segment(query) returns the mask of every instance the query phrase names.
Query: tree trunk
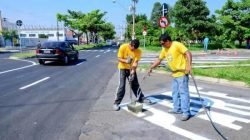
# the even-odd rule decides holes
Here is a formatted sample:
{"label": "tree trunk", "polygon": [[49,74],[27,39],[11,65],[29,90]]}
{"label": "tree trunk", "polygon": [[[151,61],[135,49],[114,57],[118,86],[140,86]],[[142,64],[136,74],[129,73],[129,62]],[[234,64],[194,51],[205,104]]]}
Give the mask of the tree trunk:
{"label": "tree trunk", "polygon": [[239,48],[243,47],[242,46],[242,40],[239,40]]}
{"label": "tree trunk", "polygon": [[87,44],[89,44],[88,34],[89,33],[85,32],[87,41]]}

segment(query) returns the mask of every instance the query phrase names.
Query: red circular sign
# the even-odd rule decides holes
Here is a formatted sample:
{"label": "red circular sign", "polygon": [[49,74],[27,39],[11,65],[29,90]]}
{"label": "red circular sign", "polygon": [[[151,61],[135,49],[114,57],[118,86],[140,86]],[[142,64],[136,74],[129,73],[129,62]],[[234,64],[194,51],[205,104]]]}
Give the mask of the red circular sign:
{"label": "red circular sign", "polygon": [[161,17],[159,20],[159,25],[161,28],[165,28],[169,26],[170,25],[167,18],[165,17]]}

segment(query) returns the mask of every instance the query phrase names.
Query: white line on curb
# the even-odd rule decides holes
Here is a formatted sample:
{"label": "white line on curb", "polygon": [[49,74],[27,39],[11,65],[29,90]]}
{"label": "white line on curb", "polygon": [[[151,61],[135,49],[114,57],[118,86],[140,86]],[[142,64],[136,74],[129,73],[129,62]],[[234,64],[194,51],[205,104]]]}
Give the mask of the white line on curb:
{"label": "white line on curb", "polygon": [[100,57],[100,55],[97,55],[96,58]]}
{"label": "white line on curb", "polygon": [[19,88],[21,90],[25,89],[32,86],[44,81],[49,79],[51,77],[46,77],[42,79],[32,83],[23,87]]}

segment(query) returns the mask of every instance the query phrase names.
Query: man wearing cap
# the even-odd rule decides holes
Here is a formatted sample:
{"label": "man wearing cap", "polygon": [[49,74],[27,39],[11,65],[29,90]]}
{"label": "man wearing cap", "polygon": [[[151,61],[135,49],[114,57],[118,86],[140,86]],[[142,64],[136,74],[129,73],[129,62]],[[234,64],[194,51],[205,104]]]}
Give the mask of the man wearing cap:
{"label": "man wearing cap", "polygon": [[119,79],[119,84],[117,90],[115,99],[113,107],[114,110],[117,111],[120,109],[119,105],[121,102],[125,94],[126,81],[126,77],[128,79],[131,84],[131,86],[132,90],[136,97],[137,97],[137,94],[141,93],[138,101],[141,102],[143,102],[143,98],[144,96],[140,88],[136,72],[136,69],[138,65],[138,61],[140,60],[142,52],[139,48],[140,43],[139,40],[135,39],[130,42],[131,43],[121,45],[118,51],[118,59]]}
{"label": "man wearing cap", "polygon": [[162,46],[162,50],[158,59],[151,65],[149,70],[148,71],[149,76],[152,71],[152,69],[158,66],[164,58],[167,60],[168,66],[171,70],[173,79],[172,80],[172,93],[173,105],[173,109],[169,110],[168,112],[172,114],[182,114],[181,120],[184,121],[188,120],[190,117],[190,104],[189,89],[188,84],[189,76],[192,72],[191,66],[192,62],[192,55],[185,46],[181,43],[176,41],[172,41],[170,36],[166,34],[162,34],[159,39],[160,43]]}

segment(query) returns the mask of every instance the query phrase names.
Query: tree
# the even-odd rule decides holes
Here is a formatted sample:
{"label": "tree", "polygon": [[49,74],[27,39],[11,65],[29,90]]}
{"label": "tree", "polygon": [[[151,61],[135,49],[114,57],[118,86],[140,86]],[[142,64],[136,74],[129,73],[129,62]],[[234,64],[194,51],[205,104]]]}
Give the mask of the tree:
{"label": "tree", "polygon": [[65,26],[68,26],[70,29],[72,31],[77,35],[78,39],[78,46],[79,44],[79,40],[80,36],[84,33],[86,33],[86,37],[87,35],[87,28],[85,24],[84,25],[84,20],[85,14],[81,12],[77,12],[69,10],[68,9],[68,14],[63,15],[63,14],[58,13],[57,16],[57,20],[59,21],[63,21]]}
{"label": "tree", "polygon": [[[65,26],[67,26],[72,29],[72,30],[78,37],[78,41],[79,39],[79,37],[84,33],[86,34],[87,40],[87,45],[89,42],[88,33],[92,34],[91,35],[92,40],[96,40],[97,34],[98,32],[102,31],[103,27],[104,27],[106,22],[103,19],[104,15],[105,17],[106,12],[100,12],[100,10],[94,10],[89,13],[86,13],[86,14],[79,11],[79,12],[68,10],[68,14],[62,15],[64,14],[57,14],[57,19],[60,21],[64,21]],[[106,29],[105,27],[104,29]]]}
{"label": "tree", "polygon": [[226,47],[234,47],[234,43],[236,39],[237,40],[239,41],[239,47],[243,46],[242,45],[242,42],[248,37],[250,37],[250,27],[249,29],[250,21],[250,0],[243,0],[235,2],[232,0],[228,0],[225,4],[221,10],[217,10],[216,13],[219,14],[218,18],[220,23],[222,24],[223,29],[223,33],[220,38],[223,42],[223,46]]}
{"label": "tree", "polygon": [[150,20],[153,26],[153,27],[157,29],[158,28],[159,30],[158,22],[159,20],[162,16],[162,10],[161,3],[159,2],[158,2],[154,3],[154,4],[151,14]]}
{"label": "tree", "polygon": [[109,23],[105,23],[101,28],[101,30],[99,34],[101,35],[99,36],[102,36],[105,41],[109,39],[114,39],[115,31],[115,26],[114,28],[113,24]]}
{"label": "tree", "polygon": [[175,5],[173,9],[173,12],[175,27],[177,27],[181,32],[180,36],[182,36],[186,38],[190,38],[195,37],[197,38],[201,36],[201,33],[209,32],[209,22],[208,20],[209,10],[206,5],[206,4],[207,3],[202,0],[178,0]]}
{"label": "tree", "polygon": [[[144,14],[140,14],[142,15],[135,15],[135,32],[136,36],[140,36],[141,33],[143,28],[143,25],[147,23],[147,16]],[[127,31],[126,33],[128,38],[131,38],[132,32],[132,23],[133,25],[132,15],[128,15],[126,16],[127,26]]]}
{"label": "tree", "polygon": [[15,30],[3,30],[5,31],[1,31],[3,37],[5,41],[5,45],[6,44],[6,40],[10,40],[13,46],[14,46],[14,41],[13,41],[15,37],[17,39],[18,38],[17,31]]}

